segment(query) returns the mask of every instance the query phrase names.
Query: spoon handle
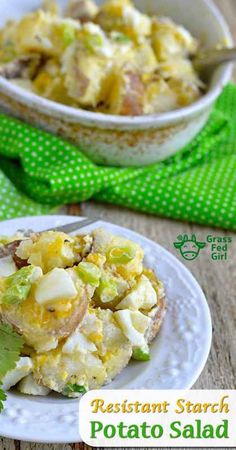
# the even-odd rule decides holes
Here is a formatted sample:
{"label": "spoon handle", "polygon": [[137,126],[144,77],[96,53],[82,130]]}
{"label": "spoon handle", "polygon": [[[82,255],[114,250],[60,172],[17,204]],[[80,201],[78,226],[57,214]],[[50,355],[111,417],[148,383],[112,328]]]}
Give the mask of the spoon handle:
{"label": "spoon handle", "polygon": [[236,61],[236,47],[232,48],[214,49],[213,49],[200,52],[196,57],[193,62],[196,69],[199,70],[203,68],[209,67],[212,66],[216,66],[224,63]]}

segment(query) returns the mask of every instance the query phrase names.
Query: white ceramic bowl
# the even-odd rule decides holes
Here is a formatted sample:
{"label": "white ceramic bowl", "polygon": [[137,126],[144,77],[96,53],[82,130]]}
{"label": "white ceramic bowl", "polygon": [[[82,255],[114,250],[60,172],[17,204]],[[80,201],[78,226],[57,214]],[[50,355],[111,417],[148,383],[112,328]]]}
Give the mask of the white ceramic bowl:
{"label": "white ceramic bowl", "polygon": [[[100,113],[95,113],[69,107],[49,101],[25,90],[0,77],[0,106],[12,114],[40,127],[62,136],[79,146],[93,161],[103,164],[126,166],[133,166],[146,165],[162,160],[175,153],[193,139],[206,123],[215,101],[222,91],[225,84],[230,80],[232,65],[228,64],[214,71],[207,94],[190,106],[173,112],[148,116],[133,117],[105,115]],[[168,16],[184,26],[200,40],[205,47],[212,47],[220,42],[232,46],[232,38],[224,18],[211,0],[135,0],[135,4],[139,9],[148,13]],[[27,12],[33,10],[41,4],[41,0],[0,0],[0,27],[8,18],[19,18]],[[67,0],[58,0],[63,6]]]}

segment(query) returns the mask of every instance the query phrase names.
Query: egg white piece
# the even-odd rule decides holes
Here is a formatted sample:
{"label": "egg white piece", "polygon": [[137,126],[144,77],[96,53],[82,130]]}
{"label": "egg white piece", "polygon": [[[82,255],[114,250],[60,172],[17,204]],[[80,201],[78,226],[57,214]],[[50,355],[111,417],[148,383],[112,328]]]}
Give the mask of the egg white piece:
{"label": "egg white piece", "polygon": [[24,394],[30,395],[41,396],[46,396],[50,393],[50,389],[37,383],[32,374],[29,374],[20,381],[18,386],[17,387],[20,392]]}
{"label": "egg white piece", "polygon": [[33,368],[33,364],[31,358],[27,357],[21,357],[17,363],[15,368],[7,373],[3,379],[2,382],[2,386],[3,390],[8,390],[12,387],[16,385],[21,379],[25,377],[31,373]]}
{"label": "egg white piece", "polygon": [[85,336],[77,329],[74,333],[71,334],[62,348],[62,352],[65,353],[72,354],[76,352],[86,353],[89,352],[93,352],[97,350],[96,346]]}
{"label": "egg white piece", "polygon": [[39,280],[43,275],[43,271],[42,271],[41,267],[35,266],[34,270],[30,278],[30,280],[32,284]]}
{"label": "egg white piece", "polygon": [[134,346],[142,347],[146,343],[144,335],[151,321],[151,319],[146,316],[138,311],[131,311],[127,309],[125,310],[121,310],[114,313],[114,317],[120,327],[125,335]]}
{"label": "egg white piece", "polygon": [[59,268],[55,268],[47,274],[42,277],[38,282],[35,292],[35,300],[41,305],[47,304],[51,302],[55,302],[64,299],[71,299],[77,295],[77,291],[73,281],[70,275],[66,270]]}
{"label": "egg white piece", "polygon": [[6,256],[8,257],[1,258],[0,261],[0,277],[6,277],[11,275],[17,271],[17,268],[11,256]]}
{"label": "egg white piece", "polygon": [[121,309],[125,309],[138,310],[141,308],[149,310],[155,305],[157,304],[157,296],[155,291],[151,283],[145,275],[142,275],[139,281],[135,287],[116,307],[117,310]]}

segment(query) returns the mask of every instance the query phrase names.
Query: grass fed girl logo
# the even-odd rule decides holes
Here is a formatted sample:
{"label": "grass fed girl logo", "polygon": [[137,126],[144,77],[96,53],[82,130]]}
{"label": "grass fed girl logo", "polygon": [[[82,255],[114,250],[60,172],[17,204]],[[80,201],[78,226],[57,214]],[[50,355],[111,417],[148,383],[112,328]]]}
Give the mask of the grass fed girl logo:
{"label": "grass fed girl logo", "polygon": [[211,260],[222,261],[228,259],[228,253],[229,247],[232,242],[232,237],[222,236],[224,237],[218,236],[208,235],[204,242],[197,239],[196,235],[189,236],[185,234],[186,235],[180,235],[176,238],[178,242],[174,242],[174,247],[179,250],[182,257],[186,260],[191,261],[196,259],[199,255],[201,250],[207,246],[210,250],[211,254]]}
{"label": "grass fed girl logo", "polygon": [[182,257],[187,260],[193,260],[197,258],[201,249],[203,249],[206,245],[206,243],[204,242],[197,241],[196,235],[192,235],[190,238],[186,235],[182,236],[181,235],[177,237],[177,238],[179,242],[175,242],[174,244],[175,248],[179,249],[180,252]]}

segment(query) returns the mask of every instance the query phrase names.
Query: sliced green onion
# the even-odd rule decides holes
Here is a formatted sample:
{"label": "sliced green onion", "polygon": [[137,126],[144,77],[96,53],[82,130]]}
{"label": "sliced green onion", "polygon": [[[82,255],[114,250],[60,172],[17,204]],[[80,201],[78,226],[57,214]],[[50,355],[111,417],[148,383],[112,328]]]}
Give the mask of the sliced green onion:
{"label": "sliced green onion", "polygon": [[126,264],[128,263],[134,258],[135,254],[134,250],[132,248],[126,247],[114,247],[108,251],[107,258],[110,263],[119,264]]}
{"label": "sliced green onion", "polygon": [[85,283],[90,284],[93,286],[98,287],[101,275],[101,271],[100,270],[95,264],[87,262],[81,262],[77,267],[77,272],[79,276]]}
{"label": "sliced green onion", "polygon": [[6,278],[5,283],[6,289],[3,293],[0,298],[0,302],[4,304],[19,304],[27,299],[32,285],[31,278],[34,271],[34,266],[28,266],[22,268],[10,276]]}
{"label": "sliced green onion", "polygon": [[150,353],[148,348],[143,349],[141,348],[134,348],[133,350],[132,357],[134,360],[141,361],[149,361],[150,359]]}
{"label": "sliced green onion", "polygon": [[76,29],[70,25],[68,24],[62,24],[61,27],[62,27],[63,37],[63,41],[66,46],[68,46],[72,44],[74,42],[76,34]]}
{"label": "sliced green onion", "polygon": [[116,32],[112,34],[112,39],[117,42],[122,43],[126,43],[131,42],[131,40],[128,36],[123,33],[119,32]]}
{"label": "sliced green onion", "polygon": [[87,48],[88,50],[92,51],[98,47],[102,47],[103,43],[103,37],[98,34],[94,34],[90,35],[87,35],[84,40],[84,44]]}
{"label": "sliced green onion", "polygon": [[102,303],[107,303],[111,301],[118,295],[117,286],[115,282],[112,278],[108,277],[102,277],[98,288],[97,287],[96,293],[99,297]]}

